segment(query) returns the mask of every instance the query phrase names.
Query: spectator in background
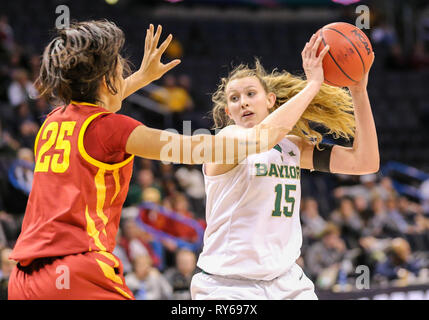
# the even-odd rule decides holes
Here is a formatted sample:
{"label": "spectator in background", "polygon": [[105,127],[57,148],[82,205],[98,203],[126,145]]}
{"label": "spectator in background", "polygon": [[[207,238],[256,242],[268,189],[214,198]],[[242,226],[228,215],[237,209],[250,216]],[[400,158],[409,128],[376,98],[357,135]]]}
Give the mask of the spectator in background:
{"label": "spectator in background", "polygon": [[177,251],[176,256],[176,263],[175,267],[168,269],[165,273],[165,275],[173,289],[173,299],[178,300],[191,300],[190,290],[190,286],[192,278],[195,273],[199,272],[196,265],[196,258],[195,253],[188,249],[182,248]]}
{"label": "spectator in background", "polygon": [[428,236],[427,219],[423,217],[421,213],[419,213],[419,206],[409,201],[406,196],[400,196],[398,199],[398,210],[410,227],[408,238],[412,248],[419,251],[426,251],[429,246]]}
{"label": "spectator in background", "polygon": [[161,181],[163,181],[175,179],[175,171],[173,165],[170,163],[165,163],[161,162],[159,165],[159,173]]}
{"label": "spectator in background", "polygon": [[151,97],[166,107],[170,111],[172,112],[173,118],[173,122],[176,129],[181,130],[183,129],[182,123],[183,119],[182,115],[184,112],[193,108],[193,101],[191,97],[188,92],[184,88],[179,86],[175,76],[171,74],[166,74],[163,79],[163,85],[161,88],[153,90],[151,93]]}
{"label": "spectator in background", "polygon": [[[164,193],[164,197],[167,198],[172,199],[180,192],[178,189],[177,183],[174,181],[177,179],[167,179],[169,180],[164,180],[162,181],[162,185]],[[174,209],[171,206],[172,210]]]}
{"label": "spectator in background", "polygon": [[38,95],[38,93],[32,82],[30,81],[28,73],[25,69],[18,69],[14,71],[12,76],[13,80],[8,89],[8,93],[9,101],[12,106],[17,106],[25,102],[27,102],[31,99],[35,99]]}
{"label": "spectator in background", "polygon": [[380,182],[377,188],[377,196],[381,197],[385,201],[391,197],[397,197],[398,195],[397,191],[394,189],[392,180],[391,178],[387,176],[383,176],[380,180]]}
{"label": "spectator in background", "polygon": [[3,128],[3,122],[1,118],[0,120],[0,156],[13,156],[19,148],[19,142],[11,135],[9,131]]}
{"label": "spectator in background", "polygon": [[409,282],[413,277],[417,277],[421,267],[419,261],[413,258],[411,253],[411,249],[409,243],[405,239],[401,238],[396,238],[392,240],[390,248],[388,249],[387,256],[386,260],[377,264],[376,271],[376,275],[383,277],[390,281],[400,279],[406,281],[405,285],[410,283]]}
{"label": "spectator in background", "polygon": [[185,191],[190,200],[191,205],[198,218],[203,219],[205,216],[205,191],[204,178],[201,169],[197,168],[197,166],[182,166],[176,171],[175,176],[177,179],[179,184]]}
{"label": "spectator in background", "polygon": [[[172,199],[173,211],[177,213],[186,218],[195,219],[194,214],[189,209],[189,203],[187,198],[184,194],[178,193]],[[197,234],[195,230],[191,227],[177,221],[173,226],[173,232],[175,236],[189,242],[193,242],[197,240]]]}
{"label": "spectator in background", "polygon": [[143,254],[135,257],[133,261],[133,272],[125,276],[125,280],[127,285],[134,295],[137,300],[170,300],[172,297],[172,287],[164,276],[157,269],[152,266],[152,260],[150,256]]}
{"label": "spectator in background", "polygon": [[409,225],[406,220],[400,213],[398,209],[398,202],[396,197],[390,197],[386,202],[388,216],[392,227],[392,231],[394,231],[396,237],[398,237],[407,233],[412,232],[412,228]]}
{"label": "spectator in background", "polygon": [[128,256],[126,250],[121,243],[122,233],[122,232],[121,228],[118,228],[118,231],[116,235],[116,244],[114,249],[112,253],[122,262],[124,275],[125,277],[128,273],[132,272],[132,265]]}
{"label": "spectator in background", "polygon": [[392,198],[394,197],[388,199],[387,204],[387,208],[392,232],[394,233],[396,237],[403,237],[407,239],[411,246],[412,250],[426,250],[424,243],[424,235],[420,234],[425,231],[424,230],[423,226],[418,224],[418,221],[414,220],[414,213],[409,211],[407,198],[403,197],[400,201],[400,198]]}
{"label": "spectator in background", "polygon": [[18,140],[21,146],[21,147],[30,148],[30,149],[34,147],[34,144],[39,128],[38,124],[34,121],[30,120],[25,120],[19,125],[19,129]]}
{"label": "spectator in background", "polygon": [[34,105],[34,109],[33,114],[34,112],[34,118],[38,125],[41,126],[45,120],[47,115],[52,111],[52,107],[47,103],[46,99],[42,98],[40,98],[35,101]]}
{"label": "spectator in background", "polygon": [[385,252],[390,245],[391,239],[387,238],[382,239],[371,236],[364,236],[359,239],[359,250],[358,254],[354,257],[353,262],[355,266],[363,265],[368,267],[370,271],[370,276],[372,280],[374,271],[378,263],[385,260],[386,256]]}
{"label": "spectator in background", "polygon": [[[344,242],[341,238],[341,230],[334,223],[328,223],[322,235],[322,241],[317,242],[308,249],[305,256],[305,263],[308,269],[309,274],[312,279],[316,281],[316,285],[327,282],[332,284],[335,282],[339,266],[346,253],[346,246]],[[329,276],[329,281],[323,280],[323,279],[328,273],[332,275]]]}
{"label": "spectator in background", "polygon": [[361,220],[365,225],[372,215],[372,212],[369,207],[369,202],[366,198],[361,195],[357,195],[353,200],[356,211]]}
{"label": "spectator in background", "polygon": [[320,238],[322,234],[326,227],[327,222],[321,217],[319,213],[317,201],[313,198],[308,198],[304,200],[302,209],[301,214],[302,225],[303,241],[308,241],[310,244]]}
{"label": "spectator in background", "polygon": [[33,83],[34,82],[38,79],[41,63],[41,56],[37,54],[32,54],[29,60],[30,68],[31,72],[30,73],[30,79]]}
{"label": "spectator in background", "polygon": [[357,212],[356,212],[352,198],[345,197],[340,200],[339,208],[335,210],[331,215],[331,221],[337,225],[341,229],[341,233],[345,242],[346,242],[347,248],[353,248],[357,247],[359,239],[361,235],[361,231],[363,228],[363,223]]}
{"label": "spectator in background", "polygon": [[162,262],[158,252],[157,251],[157,244],[153,245],[153,241],[152,236],[138,227],[136,223],[133,219],[126,219],[123,224],[123,236],[121,237],[120,244],[125,250],[127,254],[128,259],[132,261],[138,256],[143,255],[147,255],[151,256],[152,264],[159,268]]}
{"label": "spectator in background", "polygon": [[17,165],[14,171],[14,176],[18,183],[21,187],[23,191],[25,191],[28,195],[31,190],[32,186],[34,173],[33,172],[33,168],[35,164],[34,155],[32,150],[28,148],[20,148],[17,153],[17,157],[24,165]]}
{"label": "spectator in background", "polygon": [[183,48],[182,44],[177,38],[173,38],[166,50],[165,53],[166,57],[170,59],[179,59],[183,57]]}
{"label": "spectator in background", "polygon": [[131,184],[129,189],[125,203],[125,206],[134,206],[138,205],[143,201],[153,201],[153,199],[158,199],[160,203],[162,199],[162,191],[160,186],[156,183],[154,175],[151,169],[146,168],[144,169],[140,169],[137,173],[137,182]]}
{"label": "spectator in background", "polygon": [[210,104],[208,104],[208,99],[204,99],[201,95],[200,91],[195,90],[193,86],[191,77],[187,74],[181,74],[178,78],[178,85],[185,90],[189,95],[192,101],[192,105],[183,113],[183,119],[192,121],[192,128],[198,129],[201,128],[209,128],[211,125],[206,116],[209,111]]}
{"label": "spectator in background", "polygon": [[365,198],[367,202],[370,202],[378,193],[376,182],[377,177],[376,174],[368,174],[366,175],[359,176],[360,184],[352,186],[345,186],[339,187],[334,190],[334,194],[336,198],[341,198],[346,196],[355,198],[353,197],[361,196]]}
{"label": "spectator in background", "polygon": [[11,260],[8,259],[9,256],[12,250],[9,248],[2,248],[4,249],[0,249],[0,261],[1,265],[0,274],[0,300],[7,300],[8,294],[8,285],[9,277],[16,263],[15,261]]}
{"label": "spectator in background", "polygon": [[362,232],[362,236],[369,236],[377,238],[386,238],[392,235],[389,231],[390,226],[389,219],[386,208],[385,203],[382,198],[375,198],[372,204],[372,215],[367,222]]}

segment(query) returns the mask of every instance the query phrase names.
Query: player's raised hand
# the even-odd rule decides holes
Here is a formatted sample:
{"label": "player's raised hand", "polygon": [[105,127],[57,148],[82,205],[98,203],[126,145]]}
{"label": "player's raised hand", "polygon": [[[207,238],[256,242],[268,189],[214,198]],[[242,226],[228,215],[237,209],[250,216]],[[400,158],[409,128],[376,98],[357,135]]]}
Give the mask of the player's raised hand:
{"label": "player's raised hand", "polygon": [[162,54],[164,53],[170,43],[172,39],[171,33],[158,48],[158,44],[162,31],[162,26],[158,25],[155,35],[154,32],[154,27],[151,23],[148,29],[147,28],[145,43],[145,49],[143,58],[141,66],[138,72],[141,72],[152,81],[159,79],[163,75],[170,70],[176,66],[181,62],[178,58],[164,65],[161,61]]}
{"label": "player's raised hand", "polygon": [[161,63],[161,59],[162,55],[166,50],[172,39],[171,33],[158,48],[158,42],[160,38],[162,30],[162,27],[159,25],[155,34],[154,33],[154,26],[151,24],[147,30],[146,34],[144,55],[139,70],[134,73],[125,79],[124,89],[122,95],[122,99],[124,99],[138,90],[161,77],[167,72],[176,66],[181,62],[179,59],[174,60],[166,64]]}
{"label": "player's raised hand", "polygon": [[325,46],[325,47],[317,57],[317,50],[321,42],[322,38],[314,33],[309,42],[307,42],[301,54],[303,62],[303,68],[308,82],[313,81],[317,82],[321,85],[324,80],[323,68],[322,63],[324,57],[329,50],[329,45]]}
{"label": "player's raised hand", "polygon": [[373,51],[371,54],[372,55],[370,64],[368,69],[361,81],[354,85],[352,85],[348,87],[351,92],[361,91],[365,91],[367,87],[368,82],[368,78],[369,72],[372,66],[375,59],[375,55]]}

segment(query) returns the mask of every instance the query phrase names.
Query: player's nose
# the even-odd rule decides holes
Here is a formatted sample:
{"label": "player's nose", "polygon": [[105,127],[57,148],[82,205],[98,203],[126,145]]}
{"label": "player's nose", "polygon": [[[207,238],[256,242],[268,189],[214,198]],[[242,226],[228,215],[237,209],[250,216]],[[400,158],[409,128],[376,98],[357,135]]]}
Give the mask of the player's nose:
{"label": "player's nose", "polygon": [[240,98],[241,102],[241,106],[242,108],[246,108],[249,107],[249,104],[246,97],[247,96],[243,96]]}

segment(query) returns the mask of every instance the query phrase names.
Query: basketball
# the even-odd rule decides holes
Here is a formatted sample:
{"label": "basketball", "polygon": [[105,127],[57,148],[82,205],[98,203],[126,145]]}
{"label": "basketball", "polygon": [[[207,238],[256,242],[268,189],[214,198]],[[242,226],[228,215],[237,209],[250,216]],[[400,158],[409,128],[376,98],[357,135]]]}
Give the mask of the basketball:
{"label": "basketball", "polygon": [[352,24],[341,22],[336,22],[323,26],[317,33],[322,35],[322,41],[318,49],[317,54],[327,45],[331,47],[323,60],[323,64],[325,83],[332,86],[343,87],[354,85],[360,81],[368,70],[371,64],[373,50],[369,39],[361,30]]}

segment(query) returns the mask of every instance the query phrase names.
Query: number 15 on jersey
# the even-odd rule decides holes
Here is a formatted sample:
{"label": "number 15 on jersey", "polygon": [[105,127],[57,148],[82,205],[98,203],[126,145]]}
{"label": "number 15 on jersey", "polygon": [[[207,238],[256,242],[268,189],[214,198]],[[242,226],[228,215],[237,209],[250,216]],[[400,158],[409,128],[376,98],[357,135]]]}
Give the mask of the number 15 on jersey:
{"label": "number 15 on jersey", "polygon": [[[282,212],[286,217],[290,217],[293,215],[295,204],[295,197],[291,195],[291,191],[296,191],[296,185],[290,184],[277,184],[275,187],[276,198],[275,199],[274,209],[272,212],[272,216],[282,216]],[[284,187],[284,197],[286,206],[282,207],[283,193],[283,185]]]}

